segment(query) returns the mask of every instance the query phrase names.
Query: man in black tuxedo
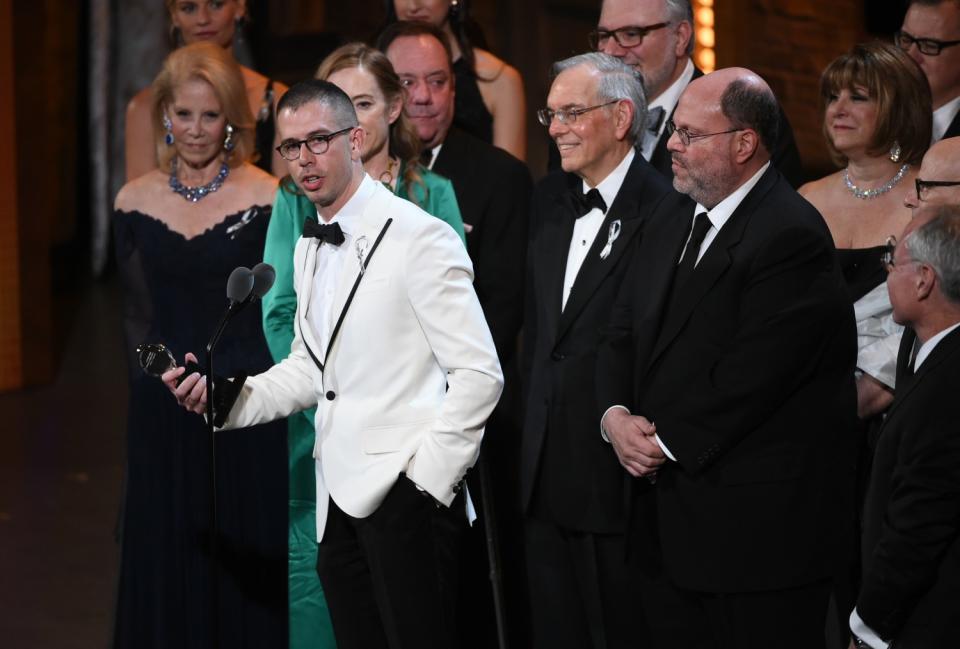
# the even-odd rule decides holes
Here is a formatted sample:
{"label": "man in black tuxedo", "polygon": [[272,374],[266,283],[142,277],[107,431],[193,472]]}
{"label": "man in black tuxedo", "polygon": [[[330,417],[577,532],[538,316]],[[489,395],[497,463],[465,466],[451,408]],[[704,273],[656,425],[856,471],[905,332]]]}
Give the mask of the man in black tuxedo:
{"label": "man in black tuxedo", "polygon": [[[643,156],[669,179],[673,176],[670,153],[667,149],[668,134],[664,126],[672,115],[680,96],[690,81],[704,75],[691,61],[694,46],[692,9],[689,0],[603,0],[597,29],[590,34],[590,45],[596,49],[611,55],[636,68],[643,76],[649,101],[651,119],[639,143]],[[784,112],[780,108],[778,137],[772,151],[773,164],[795,188],[804,181],[799,154],[790,125]]]}
{"label": "man in black tuxedo", "polygon": [[841,495],[853,473],[852,431],[856,414],[854,375],[856,340],[854,317],[836,261],[831,236],[817,211],[801,198],[769,162],[777,126],[777,101],[768,86],[751,71],[733,67],[693,80],[681,97],[670,125],[675,188],[694,200],[667,198],[652,217],[622,287],[598,355],[597,380],[603,427],[622,465],[635,477],[655,477],[657,529],[644,528],[658,534],[665,573],[687,603],[687,637],[677,639],[677,647],[821,647],[832,574],[843,538]]}
{"label": "man in black tuxedo", "polygon": [[901,28],[895,38],[898,45],[913,58],[924,72],[930,85],[933,108],[933,143],[945,138],[960,136],[960,0],[911,0]]}
{"label": "man in black tuxedo", "polygon": [[863,538],[864,574],[860,594],[850,622],[857,646],[879,649],[893,646],[915,649],[930,649],[955,645],[960,637],[960,618],[956,616],[960,590],[960,408],[957,404],[960,379],[960,205],[920,208],[893,252],[887,284],[896,321],[916,331],[916,346],[903,350],[904,375],[898,378],[896,395],[879,434],[865,507]]}
{"label": "man in black tuxedo", "polygon": [[[506,615],[514,645],[525,646],[525,603],[521,535],[522,525],[518,494],[520,406],[517,343],[523,315],[523,276],[527,246],[529,204],[533,181],[526,166],[512,155],[452,126],[454,106],[454,77],[450,47],[444,33],[427,23],[398,22],[387,28],[378,40],[378,47],[387,54],[407,91],[405,109],[424,145],[424,165],[452,181],[464,224],[468,251],[475,269],[474,286],[491,330],[506,381],[501,400],[487,424],[478,467],[467,476],[471,494],[477,504],[481,522],[471,528],[465,551],[461,609],[468,616],[461,627],[494,629],[485,533],[494,533],[491,524],[495,523],[500,544]],[[491,646],[497,638],[475,630],[463,639],[467,647]],[[482,482],[477,473],[488,476]]]}
{"label": "man in black tuxedo", "polygon": [[598,432],[594,369],[600,328],[607,324],[613,301],[651,210],[671,191],[668,182],[634,150],[636,138],[641,136],[646,112],[641,81],[633,69],[608,56],[592,52],[555,63],[547,107],[537,115],[559,147],[564,171],[551,173],[537,185],[532,204],[523,347],[526,407],[522,445],[521,490],[526,516],[525,529],[534,647],[561,649],[635,647],[643,614],[638,608],[636,561],[628,562],[625,541],[628,476]]}

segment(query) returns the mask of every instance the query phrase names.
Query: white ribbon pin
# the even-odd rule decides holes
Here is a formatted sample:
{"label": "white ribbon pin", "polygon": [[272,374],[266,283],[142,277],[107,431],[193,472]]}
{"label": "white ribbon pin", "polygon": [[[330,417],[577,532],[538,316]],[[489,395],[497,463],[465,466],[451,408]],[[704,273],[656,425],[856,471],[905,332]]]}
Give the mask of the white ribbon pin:
{"label": "white ribbon pin", "polygon": [[600,259],[606,259],[607,257],[611,253],[613,244],[617,239],[621,231],[621,221],[618,219],[610,223],[608,231],[608,239],[600,254]]}
{"label": "white ribbon pin", "polygon": [[359,262],[360,273],[363,274],[365,270],[364,262],[367,250],[367,240],[366,236],[360,236],[355,243],[356,254]]}

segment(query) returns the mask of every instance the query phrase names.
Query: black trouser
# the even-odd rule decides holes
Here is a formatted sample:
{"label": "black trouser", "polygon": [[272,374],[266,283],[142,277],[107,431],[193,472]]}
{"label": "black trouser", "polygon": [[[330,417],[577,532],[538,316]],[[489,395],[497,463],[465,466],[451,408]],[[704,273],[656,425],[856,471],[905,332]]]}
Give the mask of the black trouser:
{"label": "black trouser", "polygon": [[686,600],[688,617],[684,637],[677,645],[694,649],[766,649],[773,647],[788,649],[823,649],[825,645],[825,623],[832,580],[823,580],[815,583],[784,590],[723,594],[680,591],[682,597]]}
{"label": "black trouser", "polygon": [[455,606],[457,587],[457,550],[466,522],[463,495],[458,495],[449,508],[436,505],[432,498],[419,491],[402,473],[377,510],[366,518],[358,519],[345,514],[331,499],[323,538],[318,547],[317,568],[331,615],[338,649],[450,649],[456,647]]}

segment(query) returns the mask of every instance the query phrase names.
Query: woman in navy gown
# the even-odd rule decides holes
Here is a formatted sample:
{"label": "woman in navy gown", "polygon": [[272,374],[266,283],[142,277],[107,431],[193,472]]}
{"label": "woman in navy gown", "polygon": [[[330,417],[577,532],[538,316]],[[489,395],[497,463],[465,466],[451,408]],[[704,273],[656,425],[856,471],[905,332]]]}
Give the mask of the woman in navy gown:
{"label": "woman in navy gown", "polygon": [[[126,470],[121,559],[114,646],[141,649],[211,647],[216,633],[221,648],[286,646],[286,421],[217,435],[216,457],[218,528],[215,562],[211,554],[211,459],[205,421],[179,407],[159,379],[143,373],[131,358]],[[255,126],[238,66],[223,48],[206,42],[182,47],[169,56],[153,87],[153,111],[160,167],[125,185],[117,196],[113,221],[118,264],[123,284],[127,347],[131,352],[140,343],[162,343],[175,354],[204,348],[227,304],[225,290],[228,275],[237,266],[251,267],[260,261],[277,180],[250,164]],[[215,373],[225,376],[262,371],[272,364],[262,332],[260,306],[253,303],[232,320],[215,355]]]}

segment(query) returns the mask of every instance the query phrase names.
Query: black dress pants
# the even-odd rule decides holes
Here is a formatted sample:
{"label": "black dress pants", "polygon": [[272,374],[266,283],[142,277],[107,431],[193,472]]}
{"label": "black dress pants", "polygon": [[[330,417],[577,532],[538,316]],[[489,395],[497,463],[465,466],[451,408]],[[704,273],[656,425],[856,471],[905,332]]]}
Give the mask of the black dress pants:
{"label": "black dress pants", "polygon": [[331,499],[323,538],[318,547],[317,571],[323,586],[332,621],[338,649],[454,649],[457,645],[455,623],[458,562],[457,551],[466,523],[463,495],[458,495],[450,507],[437,506],[432,498],[419,491],[402,473],[377,510],[366,518],[358,519],[345,514]]}

